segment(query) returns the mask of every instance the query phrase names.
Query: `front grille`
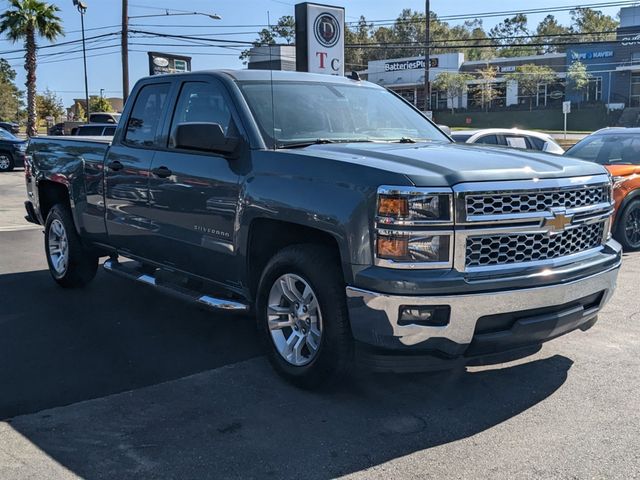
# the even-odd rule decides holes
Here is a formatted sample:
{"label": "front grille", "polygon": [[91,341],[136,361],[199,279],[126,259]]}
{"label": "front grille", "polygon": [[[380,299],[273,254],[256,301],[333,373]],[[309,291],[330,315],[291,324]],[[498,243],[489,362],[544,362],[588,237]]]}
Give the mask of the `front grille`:
{"label": "front grille", "polygon": [[569,209],[609,202],[609,185],[595,185],[582,188],[543,191],[507,192],[508,193],[491,192],[475,193],[466,195],[466,210],[467,216],[494,215],[546,212],[553,208],[564,208]]}
{"label": "front grille", "polygon": [[495,234],[483,236],[468,236],[466,246],[466,267],[480,267],[501,265],[525,262],[548,260],[577,253],[591,249],[601,245],[604,232],[605,222],[582,225],[554,235],[546,233],[525,233]]}

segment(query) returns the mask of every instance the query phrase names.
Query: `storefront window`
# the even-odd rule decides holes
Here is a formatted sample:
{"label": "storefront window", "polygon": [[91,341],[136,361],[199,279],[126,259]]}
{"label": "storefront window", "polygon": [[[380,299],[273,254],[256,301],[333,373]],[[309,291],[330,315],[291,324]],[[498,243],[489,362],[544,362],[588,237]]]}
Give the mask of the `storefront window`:
{"label": "storefront window", "polygon": [[633,72],[631,76],[631,88],[630,103],[632,107],[640,107],[640,72]]}
{"label": "storefront window", "polygon": [[583,101],[589,102],[600,101],[602,98],[602,77],[591,77],[587,88],[584,94]]}
{"label": "storefront window", "polygon": [[491,84],[491,90],[493,91],[493,95],[486,93],[488,89],[482,83],[473,85],[470,85],[468,92],[468,107],[474,109],[486,108],[487,106],[484,98],[489,97],[493,97],[490,104],[490,108],[494,109],[497,108],[502,108],[506,106],[506,82],[496,82]]}

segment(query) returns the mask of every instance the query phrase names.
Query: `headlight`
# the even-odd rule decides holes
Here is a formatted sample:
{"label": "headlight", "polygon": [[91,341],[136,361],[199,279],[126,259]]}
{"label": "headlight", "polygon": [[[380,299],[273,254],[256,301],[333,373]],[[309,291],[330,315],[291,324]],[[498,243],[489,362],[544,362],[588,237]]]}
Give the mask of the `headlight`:
{"label": "headlight", "polygon": [[452,195],[450,189],[434,188],[428,189],[408,187],[397,187],[383,186],[378,189],[377,222],[385,224],[410,224],[415,225],[439,223],[448,223],[452,221]]}
{"label": "headlight", "polygon": [[630,178],[629,176],[612,176],[613,189],[619,188],[622,184]]}
{"label": "headlight", "polygon": [[28,145],[25,141],[24,143],[14,144],[14,148],[19,151],[24,153],[25,152],[26,152]]}
{"label": "headlight", "polygon": [[383,186],[378,189],[376,216],[375,259],[376,265],[391,268],[452,268],[453,229],[453,199],[451,190],[442,188],[393,187]]}

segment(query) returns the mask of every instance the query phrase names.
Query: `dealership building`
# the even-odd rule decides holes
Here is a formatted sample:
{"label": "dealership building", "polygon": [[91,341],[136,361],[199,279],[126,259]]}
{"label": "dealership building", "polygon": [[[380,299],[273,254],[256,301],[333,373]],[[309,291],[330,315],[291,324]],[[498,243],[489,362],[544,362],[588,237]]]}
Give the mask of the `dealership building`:
{"label": "dealership building", "polygon": [[[472,74],[487,67],[495,67],[496,77],[493,85],[496,95],[491,104],[491,109],[529,107],[530,101],[533,108],[561,108],[562,101],[569,100],[575,103],[602,104],[613,110],[629,107],[640,107],[640,6],[622,8],[620,12],[620,22],[615,41],[587,43],[578,46],[572,45],[566,52],[541,55],[491,59],[487,61],[465,61],[463,53],[432,54],[429,72],[429,81],[433,82],[440,72],[458,72]],[[370,81],[395,91],[421,109],[425,108],[425,70],[424,57],[409,57],[372,61],[368,62],[368,69],[360,73]],[[517,72],[517,66],[532,64],[550,67],[557,74],[552,82],[539,85],[535,95],[523,92],[516,81],[508,80],[508,74]],[[431,91],[431,109],[436,111],[451,108],[480,109],[479,80],[475,79],[469,82],[467,92],[458,98],[447,99],[444,92]],[[573,63],[578,61],[584,64],[589,74],[589,83],[586,88],[578,92],[566,85],[567,72]]]}

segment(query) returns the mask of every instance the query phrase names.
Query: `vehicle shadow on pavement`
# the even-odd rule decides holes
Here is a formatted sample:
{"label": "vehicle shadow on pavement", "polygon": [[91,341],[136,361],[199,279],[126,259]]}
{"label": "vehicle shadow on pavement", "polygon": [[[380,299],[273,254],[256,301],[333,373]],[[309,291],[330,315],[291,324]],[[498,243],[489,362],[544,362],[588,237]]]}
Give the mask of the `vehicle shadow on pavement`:
{"label": "vehicle shadow on pavement", "polygon": [[0,275],[0,419],[38,411],[154,384],[244,360],[260,354],[253,320],[247,317],[220,316],[167,297],[144,286],[110,276],[99,270],[97,279],[84,290],[65,290],[54,284],[47,270]]}
{"label": "vehicle shadow on pavement", "polygon": [[[390,375],[357,375],[352,381],[328,394],[298,390],[277,377],[263,357],[231,364],[258,351],[249,319],[211,321],[190,307],[163,300],[148,290],[101,277],[86,293],[62,293],[44,286],[43,272],[33,272],[25,278],[0,278],[0,289],[26,281],[34,290],[26,293],[13,292],[0,320],[0,344],[4,411],[31,411],[161,381],[207,367],[214,369],[172,381],[8,420],[6,427],[46,455],[25,454],[25,466],[50,461],[85,479],[194,478],[256,478],[327,479],[377,466],[400,457],[476,435],[518,415],[552,395],[565,381],[573,361],[558,355],[517,363],[434,374]],[[135,300],[116,308],[118,295],[123,291]],[[205,346],[221,351],[207,356]],[[33,303],[34,291],[41,300]],[[111,382],[97,381],[110,376]],[[20,395],[13,394],[18,383]]]}

